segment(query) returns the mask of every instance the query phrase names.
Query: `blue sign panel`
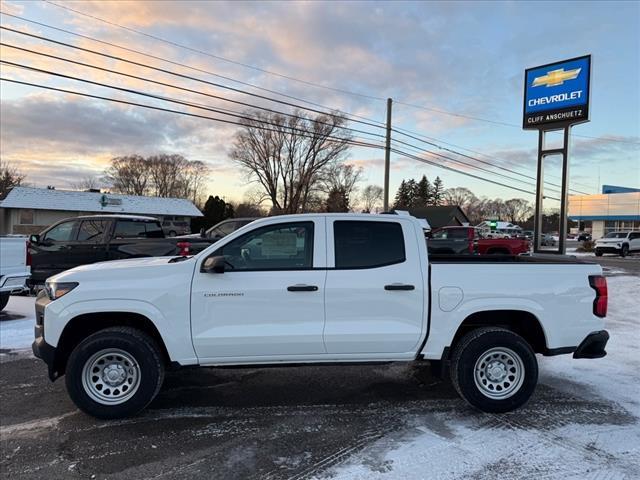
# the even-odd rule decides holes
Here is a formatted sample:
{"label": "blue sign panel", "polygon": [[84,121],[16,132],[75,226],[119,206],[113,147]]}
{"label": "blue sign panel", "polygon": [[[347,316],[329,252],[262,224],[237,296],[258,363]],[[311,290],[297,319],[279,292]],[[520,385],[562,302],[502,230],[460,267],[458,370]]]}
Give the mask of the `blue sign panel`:
{"label": "blue sign panel", "polygon": [[523,128],[542,128],[546,126],[550,127],[585,122],[589,120],[589,96],[591,55],[528,69],[525,72],[524,109]]}

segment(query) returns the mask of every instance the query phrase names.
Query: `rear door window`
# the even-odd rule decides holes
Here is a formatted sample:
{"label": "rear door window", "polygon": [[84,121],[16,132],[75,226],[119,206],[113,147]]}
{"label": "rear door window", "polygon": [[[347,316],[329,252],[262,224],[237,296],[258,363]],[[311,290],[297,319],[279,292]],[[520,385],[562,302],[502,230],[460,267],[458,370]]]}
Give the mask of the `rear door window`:
{"label": "rear door window", "polygon": [[404,262],[406,258],[404,240],[401,224],[394,222],[352,221],[334,221],[334,236],[335,268],[339,269],[360,268],[375,268]]}
{"label": "rear door window", "polygon": [[163,238],[163,232],[159,223],[155,222],[149,222],[129,220],[117,220],[114,232],[114,238],[118,239],[131,238]]}
{"label": "rear door window", "polygon": [[103,239],[104,233],[107,227],[108,221],[106,220],[83,220],[80,225],[78,232],[77,241],[92,243],[100,243]]}

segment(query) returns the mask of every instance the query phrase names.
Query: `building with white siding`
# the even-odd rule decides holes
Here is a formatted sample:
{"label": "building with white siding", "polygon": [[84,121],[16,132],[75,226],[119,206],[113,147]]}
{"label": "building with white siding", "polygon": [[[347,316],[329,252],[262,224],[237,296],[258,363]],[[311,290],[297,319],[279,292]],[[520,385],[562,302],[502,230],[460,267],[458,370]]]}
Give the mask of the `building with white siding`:
{"label": "building with white siding", "polygon": [[13,234],[28,234],[38,233],[48,226],[62,219],[81,215],[100,214],[129,214],[155,217],[162,221],[189,221],[194,217],[199,217],[203,215],[190,200],[176,198],[165,198],[112,194],[95,191],[74,191],[25,187],[14,187],[0,203],[0,235]]}

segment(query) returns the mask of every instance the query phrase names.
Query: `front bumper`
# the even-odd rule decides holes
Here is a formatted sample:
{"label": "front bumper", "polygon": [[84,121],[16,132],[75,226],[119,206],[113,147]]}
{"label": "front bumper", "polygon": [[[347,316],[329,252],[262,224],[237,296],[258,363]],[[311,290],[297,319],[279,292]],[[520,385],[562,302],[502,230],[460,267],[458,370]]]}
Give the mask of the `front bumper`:
{"label": "front bumper", "polygon": [[583,358],[594,359],[606,356],[606,352],[605,348],[609,338],[609,334],[605,329],[600,331],[591,333],[585,338],[577,348],[573,355],[573,358]]}
{"label": "front bumper", "polygon": [[44,336],[44,315],[46,305],[51,301],[44,291],[40,291],[35,303],[36,317],[36,324],[34,328],[34,335],[35,339],[32,345],[32,349],[34,356],[43,360],[48,365],[48,376],[52,382],[60,376],[56,369],[56,348],[46,343]]}
{"label": "front bumper", "polygon": [[621,251],[621,247],[604,245],[595,245],[595,250],[600,252],[607,253],[618,253]]}

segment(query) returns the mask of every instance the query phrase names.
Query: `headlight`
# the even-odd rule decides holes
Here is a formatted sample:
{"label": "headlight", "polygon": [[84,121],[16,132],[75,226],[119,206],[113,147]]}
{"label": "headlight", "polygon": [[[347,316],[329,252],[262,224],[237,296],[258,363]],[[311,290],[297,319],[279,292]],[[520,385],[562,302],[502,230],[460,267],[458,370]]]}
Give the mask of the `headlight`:
{"label": "headlight", "polygon": [[51,300],[55,300],[65,295],[78,286],[78,282],[66,282],[62,283],[52,282],[46,282],[45,287],[46,292],[48,296]]}

